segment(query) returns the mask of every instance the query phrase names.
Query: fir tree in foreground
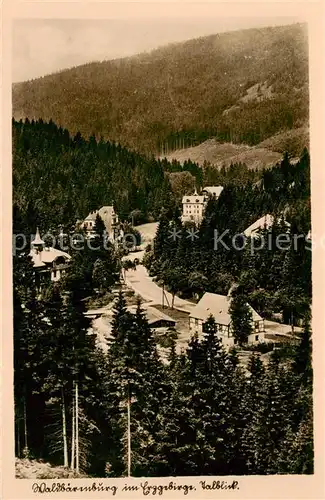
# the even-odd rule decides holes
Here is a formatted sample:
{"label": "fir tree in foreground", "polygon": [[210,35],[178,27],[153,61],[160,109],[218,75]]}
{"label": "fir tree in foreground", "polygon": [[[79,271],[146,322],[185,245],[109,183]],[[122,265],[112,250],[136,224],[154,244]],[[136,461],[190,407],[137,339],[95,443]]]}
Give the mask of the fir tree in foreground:
{"label": "fir tree in foreground", "polygon": [[43,291],[42,297],[37,299],[32,289],[23,294],[21,286],[15,292],[15,374],[16,454],[37,457],[95,477],[145,476],[152,477],[167,476],[269,474],[312,474],[313,468],[312,381],[310,339],[308,320],[301,343],[295,348],[292,359],[274,355],[266,366],[256,354],[251,357],[246,375],[240,365],[235,352],[225,352],[218,339],[215,319],[208,317],[202,338],[192,337],[185,352],[178,353],[174,341],[168,348],[167,362],[159,356],[145,313],[139,303],[134,313],[128,310],[124,296],[121,292],[116,301],[112,326],[112,334],[107,354],[96,347],[94,336],[84,315],[84,304],[77,290],[62,290],[55,286]]}
{"label": "fir tree in foreground", "polygon": [[252,313],[248,305],[245,297],[241,295],[236,295],[231,299],[231,303],[229,308],[229,312],[231,316],[231,319],[234,337],[240,345],[247,343],[248,336],[252,333]]}

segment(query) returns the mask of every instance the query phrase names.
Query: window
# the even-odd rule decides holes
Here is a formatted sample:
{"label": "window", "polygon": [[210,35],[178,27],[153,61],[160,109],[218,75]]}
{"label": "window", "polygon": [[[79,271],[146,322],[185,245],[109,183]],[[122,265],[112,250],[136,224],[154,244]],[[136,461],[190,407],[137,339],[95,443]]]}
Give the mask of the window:
{"label": "window", "polygon": [[255,341],[258,341],[259,339],[259,335],[255,335]]}
{"label": "window", "polygon": [[259,321],[255,321],[255,330],[258,331],[259,331]]}
{"label": "window", "polygon": [[53,272],[53,278],[56,278],[57,272],[55,269]]}

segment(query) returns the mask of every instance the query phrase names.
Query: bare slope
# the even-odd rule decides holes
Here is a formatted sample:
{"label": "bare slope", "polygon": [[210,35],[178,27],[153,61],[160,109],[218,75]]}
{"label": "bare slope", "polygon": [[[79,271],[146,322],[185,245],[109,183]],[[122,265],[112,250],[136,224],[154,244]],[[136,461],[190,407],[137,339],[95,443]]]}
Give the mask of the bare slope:
{"label": "bare slope", "polygon": [[295,156],[299,156],[305,147],[309,148],[309,128],[306,126],[276,134],[272,137],[265,140],[258,146],[272,151],[281,152],[287,151],[290,155]]}
{"label": "bare slope", "polygon": [[219,143],[214,139],[210,139],[197,146],[176,151],[168,155],[166,159],[170,160],[175,159],[182,163],[189,159],[201,165],[207,162],[217,166],[228,166],[232,163],[244,163],[250,168],[256,168],[260,169],[270,167],[282,158],[281,153],[268,150],[269,149],[258,147],[252,147],[244,145],[239,145],[228,143]]}
{"label": "bare slope", "polygon": [[299,157],[306,146],[309,150],[309,129],[307,125],[294,129],[281,132],[267,139],[255,146],[249,146],[241,144],[225,143],[221,143],[214,139],[210,139],[201,143],[198,146],[176,150],[166,156],[168,160],[176,159],[182,163],[189,159],[203,165],[205,161],[217,166],[228,166],[232,163],[244,163],[250,168],[258,168],[258,169],[270,167],[280,160],[284,152],[288,152],[291,157]]}

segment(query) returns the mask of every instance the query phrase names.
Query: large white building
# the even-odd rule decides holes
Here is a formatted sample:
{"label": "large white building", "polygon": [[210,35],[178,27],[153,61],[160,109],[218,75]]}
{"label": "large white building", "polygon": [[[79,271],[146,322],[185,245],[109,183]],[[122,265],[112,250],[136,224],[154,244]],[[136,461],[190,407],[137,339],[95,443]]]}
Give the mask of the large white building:
{"label": "large white building", "polygon": [[[233,335],[231,316],[229,313],[229,309],[231,302],[231,297],[206,292],[190,314],[189,321],[189,327],[192,334],[196,333],[199,335],[204,332],[204,326],[206,322],[211,315],[214,317],[217,327],[216,335],[221,340],[223,345],[229,347],[236,345],[236,340]],[[252,323],[253,333],[248,338],[248,343],[256,343],[264,341],[264,337],[265,331],[263,318],[248,304],[249,307],[252,314]]]}
{"label": "large white building", "polygon": [[182,218],[182,222],[192,222],[198,225],[202,220],[206,204],[206,197],[203,195],[199,195],[195,192],[194,195],[183,196],[182,202],[183,208]]}
{"label": "large white building", "polygon": [[202,221],[204,213],[209,197],[213,197],[216,199],[218,199],[223,189],[223,186],[206,186],[202,191],[200,195],[196,192],[192,195],[187,195],[183,196],[182,201],[183,210],[182,213],[182,222],[192,222],[199,225]]}

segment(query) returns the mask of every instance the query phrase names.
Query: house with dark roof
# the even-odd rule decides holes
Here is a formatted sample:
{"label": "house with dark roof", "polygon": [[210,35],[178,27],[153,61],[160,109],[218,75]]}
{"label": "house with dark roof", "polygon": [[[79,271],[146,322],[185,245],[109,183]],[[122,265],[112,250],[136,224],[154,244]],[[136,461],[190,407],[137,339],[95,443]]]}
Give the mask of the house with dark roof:
{"label": "house with dark roof", "polygon": [[[147,305],[143,306],[148,323],[150,327],[155,329],[166,328],[171,328],[176,326],[176,321],[172,318],[154,307]],[[130,306],[128,309],[130,312],[135,313],[137,309],[136,306]]]}
{"label": "house with dark roof", "polygon": [[[205,324],[211,315],[214,317],[217,328],[216,334],[223,344],[230,347],[236,345],[236,340],[233,335],[231,316],[229,313],[229,308],[232,300],[230,295],[226,296],[210,293],[207,292],[192,310],[189,317],[189,329],[192,334],[202,334],[205,330]],[[264,341],[264,319],[248,304],[249,307],[252,314],[252,327],[253,333],[248,338],[248,343],[256,343]]]}
{"label": "house with dark roof", "polygon": [[68,253],[52,247],[47,247],[40,235],[38,227],[36,233],[34,240],[31,243],[31,249],[29,255],[31,257],[37,277],[37,279],[39,286],[42,282],[50,280],[54,282],[58,281],[65,273],[71,259],[70,255]]}

